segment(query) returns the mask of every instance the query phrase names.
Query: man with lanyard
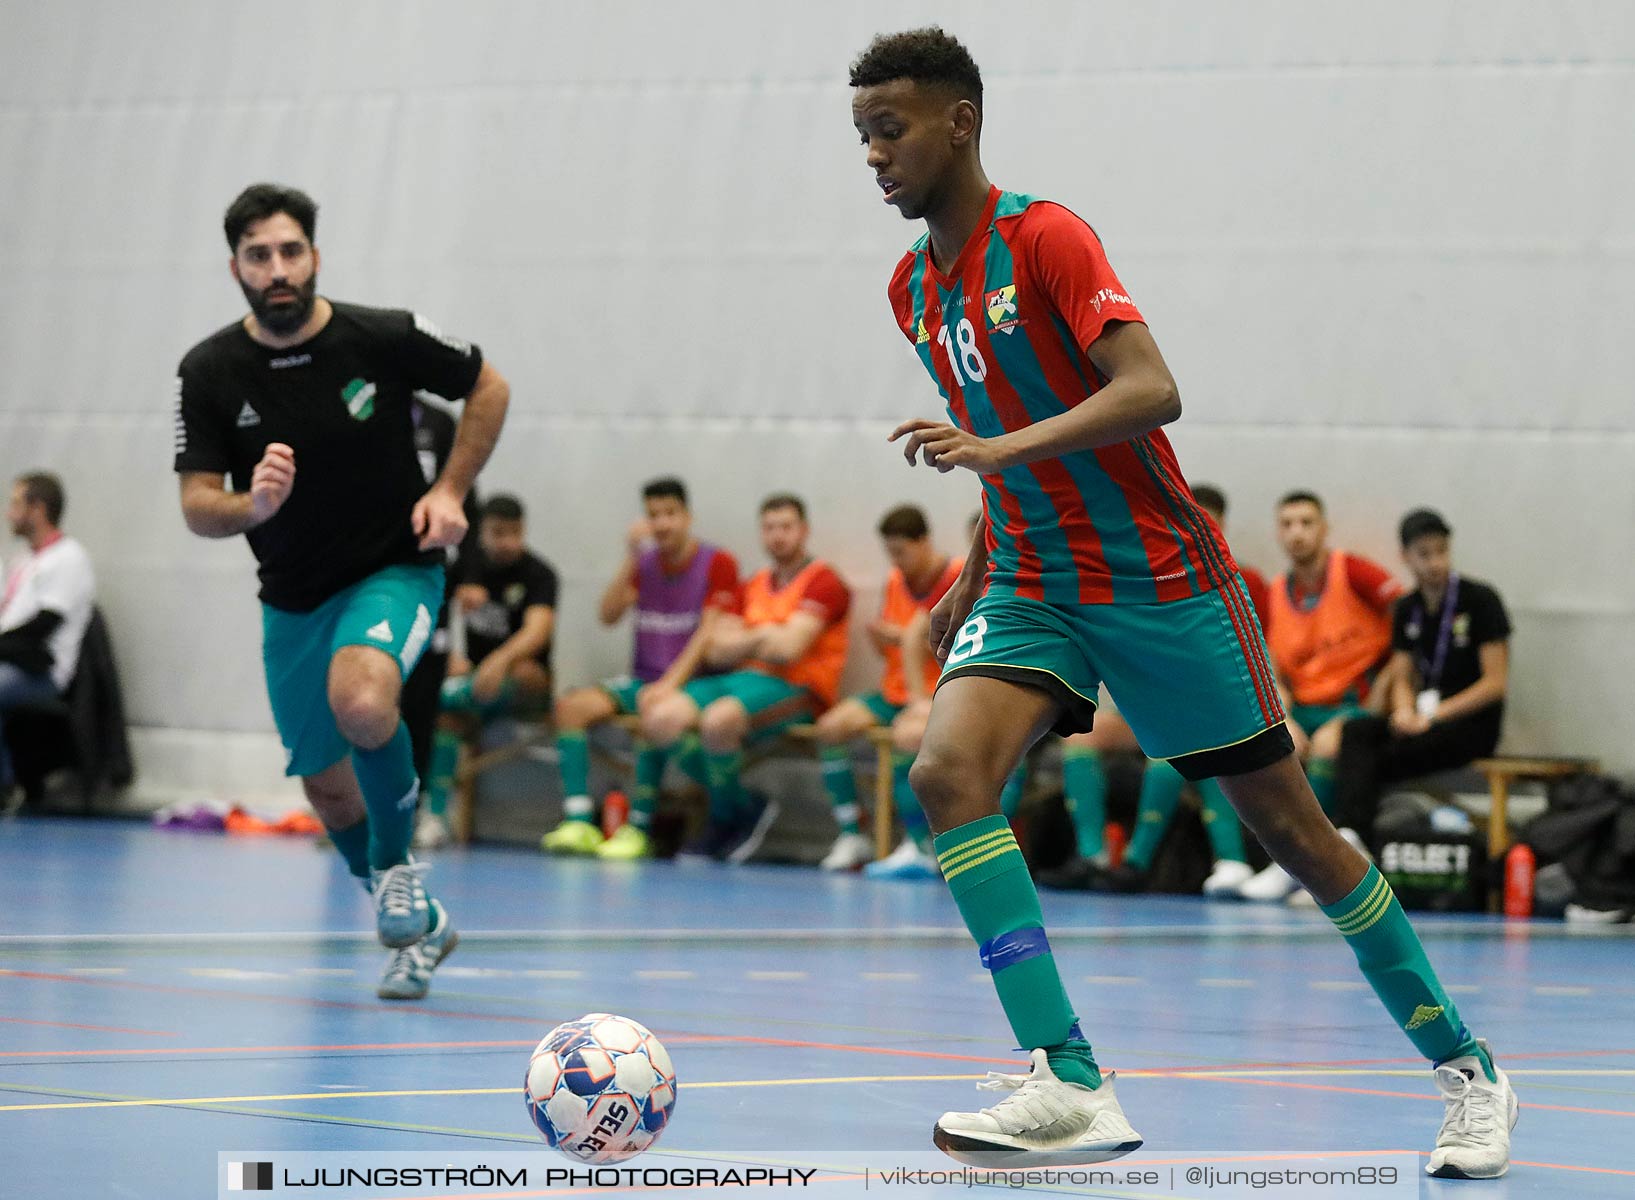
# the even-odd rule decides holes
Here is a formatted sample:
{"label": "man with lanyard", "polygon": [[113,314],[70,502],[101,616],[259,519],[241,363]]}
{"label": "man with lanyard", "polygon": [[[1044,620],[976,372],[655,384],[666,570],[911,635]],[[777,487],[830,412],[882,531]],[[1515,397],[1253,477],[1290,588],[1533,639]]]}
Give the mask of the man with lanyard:
{"label": "man with lanyard", "polygon": [[[223,220],[232,271],[251,311],[191,348],[178,367],[174,458],[186,526],[202,538],[245,536],[258,559],[266,680],[273,716],[287,755],[286,774],[296,776],[350,870],[374,896],[378,939],[393,952],[376,993],[387,1000],[425,996],[432,972],[457,941],[444,905],[429,896],[409,850],[419,790],[409,733],[399,711],[402,686],[431,639],[444,591],[443,551],[466,536],[465,498],[498,439],[510,395],[506,382],[473,344],[445,335],[418,314],[342,303],[317,295],[316,203],[298,189],[257,183],[236,197]],[[417,388],[466,402],[449,459],[437,481],[427,488],[416,454],[410,404]]]}
{"label": "man with lanyard", "polygon": [[1401,555],[1416,583],[1416,590],[1398,601],[1393,618],[1389,716],[1368,716],[1349,721],[1342,732],[1334,813],[1336,823],[1367,832],[1372,824],[1381,788],[1389,783],[1462,766],[1494,752],[1500,736],[1508,676],[1508,640],[1512,628],[1500,594],[1489,585],[1452,570],[1450,527],[1437,512],[1419,508],[1406,515],[1400,525]]}

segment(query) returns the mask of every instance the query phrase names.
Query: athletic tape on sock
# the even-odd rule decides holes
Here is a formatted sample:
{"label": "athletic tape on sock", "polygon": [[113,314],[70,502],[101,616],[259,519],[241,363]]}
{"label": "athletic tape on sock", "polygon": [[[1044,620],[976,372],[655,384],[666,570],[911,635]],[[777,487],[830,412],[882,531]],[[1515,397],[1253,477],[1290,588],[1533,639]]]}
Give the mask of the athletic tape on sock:
{"label": "athletic tape on sock", "polygon": [[980,945],[979,954],[982,966],[992,973],[1052,952],[1043,928],[1034,926],[1002,933]]}

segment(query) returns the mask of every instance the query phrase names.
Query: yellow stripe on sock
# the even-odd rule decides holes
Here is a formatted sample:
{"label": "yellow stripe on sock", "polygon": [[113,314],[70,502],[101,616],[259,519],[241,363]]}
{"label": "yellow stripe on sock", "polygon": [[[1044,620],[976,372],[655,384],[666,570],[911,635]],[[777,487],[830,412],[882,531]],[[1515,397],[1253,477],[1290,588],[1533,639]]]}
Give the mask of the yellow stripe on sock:
{"label": "yellow stripe on sock", "polygon": [[1365,901],[1344,918],[1337,919],[1333,922],[1342,935],[1349,937],[1363,932],[1377,922],[1387,910],[1393,898],[1393,894],[1386,880],[1381,876]]}
{"label": "yellow stripe on sock", "polygon": [[949,868],[945,867],[943,872],[945,881],[949,881],[963,872],[1009,854],[1015,854],[1020,861],[1022,857],[1020,850],[1013,842],[1010,846],[1003,846],[977,858],[968,860],[955,867]]}
{"label": "yellow stripe on sock", "polygon": [[981,854],[1007,843],[1012,846],[1016,845],[1013,833],[1009,828],[997,830],[951,849],[939,855],[939,862],[945,871],[952,866],[956,866],[965,859]]}
{"label": "yellow stripe on sock", "polygon": [[1359,926],[1372,923],[1377,917],[1382,905],[1389,902],[1389,887],[1382,875],[1370,890],[1367,896],[1348,913],[1340,917],[1334,919],[1334,924],[1344,934],[1355,932]]}

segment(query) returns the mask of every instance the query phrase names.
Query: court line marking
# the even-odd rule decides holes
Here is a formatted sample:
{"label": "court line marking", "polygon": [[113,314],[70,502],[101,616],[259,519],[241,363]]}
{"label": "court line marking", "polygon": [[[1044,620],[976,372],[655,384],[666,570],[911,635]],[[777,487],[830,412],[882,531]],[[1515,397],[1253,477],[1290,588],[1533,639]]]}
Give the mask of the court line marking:
{"label": "court line marking", "polygon": [[[970,933],[961,926],[905,926],[886,929],[840,929],[830,926],[819,928],[693,928],[657,929],[638,927],[595,931],[539,929],[461,931],[461,941],[496,944],[607,945],[613,943],[719,943],[723,941],[760,941],[772,943],[947,942],[967,947]],[[279,944],[378,947],[374,932],[299,931],[48,933],[0,935],[0,949],[15,947],[85,946],[89,944],[196,947],[202,944],[255,945]],[[1330,921],[1314,917],[1277,923],[1114,925],[1052,926],[1051,941],[1109,941],[1253,938],[1332,940],[1335,935]],[[1635,924],[1570,929],[1560,921],[1473,918],[1469,920],[1431,920],[1416,922],[1415,929],[1423,936],[1447,935],[1496,941],[1520,933],[1552,939],[1635,939]]]}
{"label": "court line marking", "polygon": [[[497,1088],[380,1090],[351,1092],[322,1092],[268,1095],[86,1100],[30,1104],[0,1105],[0,1112],[46,1111],[53,1110],[244,1104],[292,1101],[421,1097],[451,1097],[519,1094],[516,1087]],[[688,1082],[683,1085],[687,1090],[787,1086],[800,1086],[898,1082],[979,1081],[986,1076],[970,1074],[944,1075],[913,1076],[851,1076]],[[0,1087],[4,1091],[29,1090],[19,1084]]]}
{"label": "court line marking", "polygon": [[50,1021],[0,1016],[0,1022],[69,1029],[159,1037],[178,1037],[178,1033],[167,1031],[157,1031],[125,1027],[114,1027],[101,1025]]}
{"label": "court line marking", "polygon": [[[369,1090],[227,1096],[74,1100],[62,1102],[0,1105],[0,1113],[84,1109],[253,1104],[296,1101],[419,1097],[423,1098],[505,1095],[516,1093],[515,1087],[490,1088]],[[746,1080],[690,1081],[683,1085],[687,1090],[920,1082],[981,1081],[986,1076],[960,1073],[952,1074],[797,1077]],[[1183,1075],[1132,1070],[1120,1073],[1130,1078],[1188,1078],[1424,1100],[1440,1100],[1436,1095],[1328,1085],[1312,1085],[1223,1072],[1196,1072]],[[1635,1112],[1523,1102],[1522,1108],[1635,1117]],[[30,1092],[82,1096],[84,1092],[16,1084],[0,1086],[0,1091],[16,1093]],[[1407,1076],[1412,1073],[1395,1071],[1353,1071],[1347,1075]],[[1583,1075],[1597,1072],[1545,1070],[1536,1073]],[[1619,1070],[1604,1073],[1635,1076],[1635,1070]]]}

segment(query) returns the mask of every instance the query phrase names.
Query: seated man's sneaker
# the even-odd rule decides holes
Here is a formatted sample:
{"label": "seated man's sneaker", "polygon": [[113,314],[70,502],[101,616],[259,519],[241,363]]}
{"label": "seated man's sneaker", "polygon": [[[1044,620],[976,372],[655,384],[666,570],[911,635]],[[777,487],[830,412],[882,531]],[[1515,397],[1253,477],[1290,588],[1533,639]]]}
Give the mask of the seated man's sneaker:
{"label": "seated man's sneaker", "polygon": [[375,901],[378,938],[383,945],[395,949],[411,946],[431,933],[434,922],[433,911],[421,877],[426,865],[412,860],[381,871],[372,872],[371,890]]}
{"label": "seated man's sneaker", "polygon": [[[1489,1080],[1481,1056],[1469,1055],[1447,1061],[1434,1067],[1435,1081],[1445,1100],[1445,1115],[1425,1173],[1440,1178],[1471,1179],[1494,1178],[1505,1174],[1509,1165],[1510,1134],[1518,1118],[1518,1101],[1505,1073],[1494,1065],[1495,1080]],[[1477,1043],[1487,1052],[1486,1042]]]}
{"label": "seated man's sneaker", "polygon": [[863,834],[854,832],[842,832],[819,864],[821,870],[833,872],[842,872],[855,870],[872,860],[874,856],[871,843]]}
{"label": "seated man's sneaker", "polygon": [[1214,865],[1212,872],[1203,883],[1202,891],[1205,896],[1209,897],[1239,899],[1239,889],[1252,878],[1254,873],[1247,863],[1235,860],[1219,860]]}
{"label": "seated man's sneaker", "polygon": [[541,849],[547,853],[559,855],[587,855],[596,853],[605,840],[599,828],[590,822],[576,819],[566,819],[555,828],[544,835],[541,840]]}
{"label": "seated man's sneaker", "polygon": [[595,849],[595,856],[606,861],[633,861],[651,857],[652,852],[650,839],[646,832],[632,824],[626,824],[621,826]]}
{"label": "seated man's sneaker", "polygon": [[903,880],[935,880],[941,878],[941,871],[937,859],[930,854],[913,837],[905,837],[895,850],[885,858],[868,864],[862,871],[865,876],[872,879]]}
{"label": "seated man's sneaker", "polygon": [[991,1072],[980,1088],[1011,1093],[993,1107],[973,1113],[945,1113],[936,1123],[933,1142],[954,1159],[968,1164],[999,1169],[1093,1164],[1119,1157],[1141,1146],[1142,1140],[1127,1121],[1114,1094],[1114,1073],[1107,1072],[1100,1087],[1093,1089],[1059,1080],[1051,1071],[1045,1050],[1032,1050],[1032,1069],[1029,1075],[1010,1075]]}
{"label": "seated man's sneaker", "polygon": [[435,849],[448,845],[452,839],[450,830],[444,818],[423,808],[418,814],[412,841],[413,849]]}
{"label": "seated man's sneaker", "polygon": [[377,986],[377,996],[382,999],[397,1000],[418,1000],[426,996],[432,974],[438,965],[458,945],[458,936],[441,903],[433,899],[431,903],[436,918],[432,931],[417,943],[397,950],[393,953]]}
{"label": "seated man's sneaker", "polygon": [[1061,890],[1090,890],[1099,872],[1098,865],[1090,859],[1075,854],[1057,866],[1043,869],[1037,872],[1036,879],[1038,884],[1049,888]]}
{"label": "seated man's sneaker", "polygon": [[1292,894],[1300,889],[1299,883],[1283,868],[1274,862],[1244,882],[1238,890],[1239,897],[1248,901],[1280,903],[1287,901]]}

